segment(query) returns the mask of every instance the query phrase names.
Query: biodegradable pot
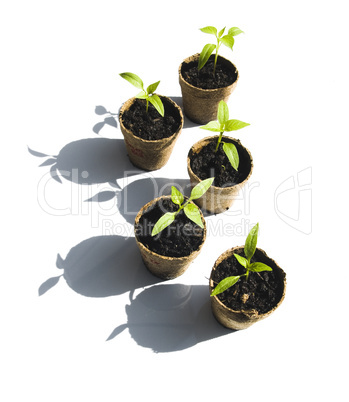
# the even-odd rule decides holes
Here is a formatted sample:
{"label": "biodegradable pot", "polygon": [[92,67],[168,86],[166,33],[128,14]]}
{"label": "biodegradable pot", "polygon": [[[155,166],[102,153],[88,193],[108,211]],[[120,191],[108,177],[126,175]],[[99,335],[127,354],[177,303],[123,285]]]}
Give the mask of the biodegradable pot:
{"label": "biodegradable pot", "polygon": [[[284,299],[286,288],[286,273],[279,267],[275,261],[268,257],[266,253],[261,249],[257,248],[256,253],[260,254],[267,265],[269,265],[273,270],[280,284],[281,289],[279,299],[275,306],[270,310],[265,313],[260,313],[256,310],[242,310],[236,311],[226,306],[217,296],[218,295],[210,297],[211,301],[211,307],[213,314],[219,323],[230,329],[237,330],[245,329],[257,322],[267,317],[275,311],[280,305]],[[216,285],[212,279],[215,271],[223,260],[231,258],[234,253],[238,253],[244,250],[244,247],[235,247],[226,251],[217,259],[211,272],[209,283],[210,295]]]}
{"label": "biodegradable pot", "polygon": [[145,140],[133,134],[131,130],[127,129],[124,124],[123,117],[124,112],[131,107],[136,100],[135,97],[128,100],[123,104],[120,110],[119,117],[120,126],[125,142],[129,158],[135,166],[148,171],[157,170],[164,166],[168,161],[174,146],[182,130],[184,119],[181,109],[171,98],[160,96],[161,99],[166,99],[178,112],[178,118],[180,122],[178,129],[171,136],[157,140]]}
{"label": "biodegradable pot", "polygon": [[200,124],[204,124],[217,119],[217,115],[218,105],[221,100],[227,102],[230,96],[237,84],[239,75],[235,65],[228,60],[220,56],[218,58],[219,62],[228,68],[236,77],[235,81],[228,86],[214,89],[203,89],[192,85],[185,80],[183,76],[183,70],[188,63],[195,62],[197,65],[200,54],[197,53],[183,60],[179,67],[179,83],[181,88],[184,112],[187,117],[194,122]]}
{"label": "biodegradable pot", "polygon": [[199,255],[206,239],[206,224],[202,213],[200,210],[201,217],[204,227],[202,241],[197,249],[196,249],[189,255],[181,257],[171,257],[159,254],[146,247],[140,240],[138,231],[140,219],[143,214],[151,208],[161,199],[171,199],[171,196],[163,196],[154,199],[142,207],[135,219],[135,236],[136,242],[141,254],[144,263],[148,270],[155,276],[166,280],[175,278],[183,274],[196,257]]}
{"label": "biodegradable pot", "polygon": [[[223,136],[221,141],[233,143],[237,148],[240,160],[240,166],[245,165],[246,175],[245,179],[240,183],[230,186],[229,183],[223,187],[211,186],[203,196],[194,202],[201,208],[211,213],[220,213],[230,208],[239,192],[250,178],[253,170],[253,160],[251,154],[248,149],[241,144],[240,140],[225,136]],[[192,146],[187,157],[187,168],[192,187],[202,181],[193,171],[191,167],[191,161],[194,155],[198,153],[208,144],[212,141],[217,142],[219,136],[210,136],[199,141]]]}

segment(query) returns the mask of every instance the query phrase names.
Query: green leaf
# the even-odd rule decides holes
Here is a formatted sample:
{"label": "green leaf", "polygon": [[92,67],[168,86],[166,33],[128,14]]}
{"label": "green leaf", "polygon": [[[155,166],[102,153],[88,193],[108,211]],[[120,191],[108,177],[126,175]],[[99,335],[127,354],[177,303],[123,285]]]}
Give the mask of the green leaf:
{"label": "green leaf", "polygon": [[202,228],[204,228],[199,208],[196,205],[189,203],[185,205],[184,210],[185,215],[191,220],[195,223]]}
{"label": "green leaf", "polygon": [[265,264],[260,262],[255,262],[250,265],[248,269],[253,272],[259,272],[268,271],[272,271],[272,268]]}
{"label": "green leaf", "polygon": [[245,242],[244,251],[245,255],[249,262],[254,254],[256,249],[258,234],[259,227],[259,223],[257,223],[251,230],[248,235]]}
{"label": "green leaf", "polygon": [[120,76],[129,82],[136,87],[140,89],[143,89],[143,81],[135,74],[128,72],[124,73],[121,73]]}
{"label": "green leaf", "polygon": [[172,186],[171,187],[171,198],[172,202],[178,205],[180,205],[182,204],[184,200],[184,196],[182,194],[176,187]]}
{"label": "green leaf", "polygon": [[234,255],[240,264],[245,268],[247,268],[248,264],[248,263],[247,259],[235,253],[234,254]]}
{"label": "green leaf", "polygon": [[201,127],[199,128],[215,132],[221,132],[222,130],[222,128],[219,122],[217,121],[212,121]]}
{"label": "green leaf", "polygon": [[194,200],[200,198],[208,189],[211,185],[214,179],[214,176],[213,178],[209,178],[204,180],[200,182],[192,189],[190,197],[190,200]]}
{"label": "green leaf", "polygon": [[153,228],[151,235],[154,236],[160,232],[168,226],[174,221],[176,216],[176,212],[168,212],[162,216],[156,223]]}
{"label": "green leaf", "polygon": [[223,292],[235,284],[240,278],[240,276],[231,276],[224,279],[220,282],[218,284],[214,290],[212,291],[211,296],[214,296]]}
{"label": "green leaf", "polygon": [[227,104],[222,100],[219,102],[217,114],[218,121],[222,127],[228,121],[229,117],[229,110]]}
{"label": "green leaf", "polygon": [[226,46],[232,50],[233,50],[234,43],[235,41],[233,36],[229,35],[226,35],[221,38],[221,42]]}
{"label": "green leaf", "polygon": [[216,47],[216,45],[212,44],[206,44],[202,50],[199,57],[198,68],[199,70],[204,67],[210,56],[215,49]]}
{"label": "green leaf", "polygon": [[243,31],[237,27],[233,27],[229,29],[228,34],[232,36],[238,36],[236,35],[240,34],[245,32]]}
{"label": "green leaf", "polygon": [[149,101],[155,108],[162,117],[164,116],[164,107],[162,102],[158,95],[155,95],[155,94],[150,97],[149,96]]}
{"label": "green leaf", "polygon": [[156,90],[160,82],[160,81],[157,82],[152,84],[147,87],[147,93],[149,94],[153,94]]}
{"label": "green leaf", "polygon": [[224,143],[223,146],[223,150],[228,158],[233,168],[237,171],[239,166],[239,157],[237,149],[235,145],[231,143]]}
{"label": "green leaf", "polygon": [[143,91],[141,92],[135,96],[136,98],[141,99],[147,99],[149,98],[147,94]]}
{"label": "green leaf", "polygon": [[226,27],[224,27],[218,34],[218,38],[220,38],[223,34],[225,30]]}
{"label": "green leaf", "polygon": [[206,26],[208,27],[200,28],[200,31],[204,32],[202,33],[206,33],[211,34],[216,36],[217,34],[217,29],[215,27],[211,26]]}
{"label": "green leaf", "polygon": [[250,125],[251,124],[247,123],[237,120],[233,119],[232,120],[228,120],[225,124],[225,131],[233,131],[238,130]]}

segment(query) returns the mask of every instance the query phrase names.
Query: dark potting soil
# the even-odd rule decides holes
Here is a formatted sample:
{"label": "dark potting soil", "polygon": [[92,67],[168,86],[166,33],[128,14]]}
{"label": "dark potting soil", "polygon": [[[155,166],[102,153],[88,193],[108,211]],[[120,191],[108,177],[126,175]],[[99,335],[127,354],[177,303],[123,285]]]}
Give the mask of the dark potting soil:
{"label": "dark potting soil", "polygon": [[198,153],[189,155],[191,162],[191,170],[202,180],[212,177],[215,177],[213,184],[213,186],[220,187],[228,187],[233,186],[242,182],[246,179],[251,169],[250,160],[247,153],[243,152],[243,148],[237,144],[235,144],[237,148],[239,156],[239,164],[238,171],[235,170],[230,163],[228,158],[223,150],[223,142],[227,140],[223,139],[216,153],[215,151],[217,140],[212,141],[202,148]]}
{"label": "dark potting soil", "polygon": [[233,71],[224,64],[226,63],[222,63],[222,60],[219,55],[218,57],[215,74],[213,74],[214,59],[214,55],[211,55],[209,59],[205,65],[201,70],[198,70],[198,64],[196,61],[192,61],[189,63],[183,63],[181,72],[183,77],[185,81],[194,86],[203,89],[213,89],[226,87],[234,83],[237,79],[238,75],[236,71]]}
{"label": "dark potting soil", "polygon": [[160,115],[151,103],[149,103],[148,112],[146,110],[146,100],[142,99],[136,99],[129,109],[124,111],[122,115],[123,123],[126,128],[132,131],[134,135],[146,140],[158,140],[172,136],[179,128],[181,121],[180,114],[174,105],[165,98],[160,96],[163,103],[165,112],[164,117]]}
{"label": "dark potting soil", "polygon": [[194,251],[198,249],[203,240],[204,230],[187,218],[182,209],[178,214],[175,220],[165,229],[155,236],[150,236],[154,225],[162,215],[167,212],[174,212],[178,210],[178,205],[174,204],[170,199],[160,199],[158,202],[145,211],[135,229],[137,238],[147,247],[158,254],[173,257],[181,257],[190,255],[192,251]]}
{"label": "dark potting soil", "polygon": [[[247,310],[257,310],[259,314],[266,313],[276,306],[282,297],[283,287],[283,277],[276,265],[273,261],[269,259],[261,252],[257,249],[254,256],[252,257],[251,262],[261,262],[270,266],[274,271],[266,271],[258,273],[250,272],[247,282],[245,277],[241,278],[237,283],[217,296],[224,305],[236,311]],[[216,285],[223,279],[230,276],[234,276],[243,274],[247,271],[238,262],[236,258],[233,256],[219,263],[212,276],[212,279]],[[243,250],[235,253],[245,257]]]}

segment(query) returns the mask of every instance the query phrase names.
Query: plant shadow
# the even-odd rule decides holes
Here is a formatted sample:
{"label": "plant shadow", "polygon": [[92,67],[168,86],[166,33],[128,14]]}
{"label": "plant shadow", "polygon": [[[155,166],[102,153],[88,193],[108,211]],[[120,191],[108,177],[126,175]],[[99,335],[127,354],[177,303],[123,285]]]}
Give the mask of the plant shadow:
{"label": "plant shadow", "polygon": [[87,138],[71,142],[64,146],[56,156],[52,156],[28,149],[28,151],[34,156],[47,159],[39,166],[50,166],[50,173],[53,179],[61,183],[63,178],[74,183],[84,185],[88,185],[104,183],[109,183],[114,186],[116,185],[116,180],[124,176],[124,171],[129,171],[135,174],[143,172],[131,163],[127,155],[124,139],[94,138]]}
{"label": "plant shadow", "polygon": [[95,107],[95,113],[100,116],[108,115],[106,116],[108,117],[104,117],[103,121],[101,121],[95,124],[93,128],[93,132],[97,134],[99,134],[103,127],[107,125],[116,128],[118,127],[117,122],[114,116],[118,115],[107,110],[104,106],[99,105]]}
{"label": "plant shadow", "polygon": [[113,235],[111,236],[97,236],[85,240],[73,247],[68,253],[64,260],[58,253],[56,265],[58,269],[63,270],[62,274],[56,277],[50,278],[41,285],[38,292],[40,297],[58,282],[60,277],[64,278],[69,287],[77,293],[89,297],[106,297],[118,295],[146,286],[159,282],[160,280],[148,272],[143,263],[134,238]]}
{"label": "plant shadow", "polygon": [[[105,202],[115,198],[120,213],[127,222],[134,225],[135,218],[141,208],[150,201],[161,196],[171,195],[171,187],[174,186],[185,196],[189,197],[192,187],[189,179],[181,179],[159,178],[154,177],[149,173],[150,176],[132,181],[131,183],[125,185],[123,189],[109,190],[104,190],[96,194],[92,197],[84,201],[87,202]],[[205,218],[215,214],[203,210],[202,212]]]}
{"label": "plant shadow", "polygon": [[146,289],[139,293],[135,299],[131,299],[130,305],[126,305],[127,323],[118,325],[108,337],[108,341],[117,337],[123,330],[127,328],[131,336],[138,345],[152,350],[157,353],[163,353],[183,350],[194,346],[199,343],[235,332],[222,326],[217,322],[212,314],[207,286],[175,284],[160,284]]}

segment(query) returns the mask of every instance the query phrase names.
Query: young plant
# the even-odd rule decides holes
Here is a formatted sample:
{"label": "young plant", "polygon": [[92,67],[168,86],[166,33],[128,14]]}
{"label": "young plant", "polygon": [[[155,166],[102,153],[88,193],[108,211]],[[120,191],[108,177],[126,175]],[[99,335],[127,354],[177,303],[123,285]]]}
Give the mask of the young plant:
{"label": "young plant", "polygon": [[[216,153],[222,140],[223,133],[226,131],[234,131],[245,127],[250,124],[237,120],[233,119],[229,120],[229,110],[227,105],[223,100],[219,103],[217,115],[218,121],[212,121],[201,127],[200,128],[211,131],[220,133],[215,150]],[[238,170],[239,162],[239,157],[238,152],[235,145],[231,143],[227,143],[223,142],[223,150],[227,156],[231,164],[236,171]]]}
{"label": "young plant", "polygon": [[168,212],[161,217],[156,223],[153,228],[152,232],[152,236],[154,236],[160,232],[172,223],[175,219],[179,212],[183,209],[186,216],[192,221],[202,228],[204,227],[202,222],[199,208],[194,204],[190,203],[190,201],[200,198],[208,189],[211,185],[214,179],[215,178],[210,178],[200,182],[192,189],[190,197],[185,203],[184,200],[184,196],[176,187],[172,186],[171,189],[171,201],[179,206],[178,210],[174,212]]}
{"label": "young plant", "polygon": [[255,253],[257,241],[259,226],[258,222],[251,230],[248,235],[245,242],[244,251],[246,258],[234,253],[234,255],[239,263],[246,269],[246,273],[236,276],[231,276],[226,278],[219,282],[213,291],[212,290],[211,296],[217,295],[223,292],[238,282],[239,279],[245,276],[247,281],[250,272],[255,272],[272,271],[272,268],[265,264],[260,262],[251,263],[251,259]]}
{"label": "young plant", "polygon": [[216,44],[206,44],[203,48],[200,54],[198,66],[198,70],[202,69],[208,60],[213,51],[216,50],[214,63],[213,74],[215,74],[216,67],[218,56],[218,52],[221,45],[223,44],[232,50],[235,42],[234,37],[243,32],[237,27],[233,27],[229,29],[228,34],[223,36],[225,31],[225,27],[218,32],[216,28],[212,26],[208,26],[200,29],[202,32],[214,35],[216,38]]}
{"label": "young plant", "polygon": [[145,89],[143,82],[140,77],[135,74],[128,72],[122,73],[119,75],[137,88],[141,89],[142,91],[134,97],[141,99],[146,99],[146,111],[148,112],[149,101],[163,118],[164,115],[164,107],[162,102],[159,96],[154,93],[158,86],[160,81],[154,83],[150,85]]}

